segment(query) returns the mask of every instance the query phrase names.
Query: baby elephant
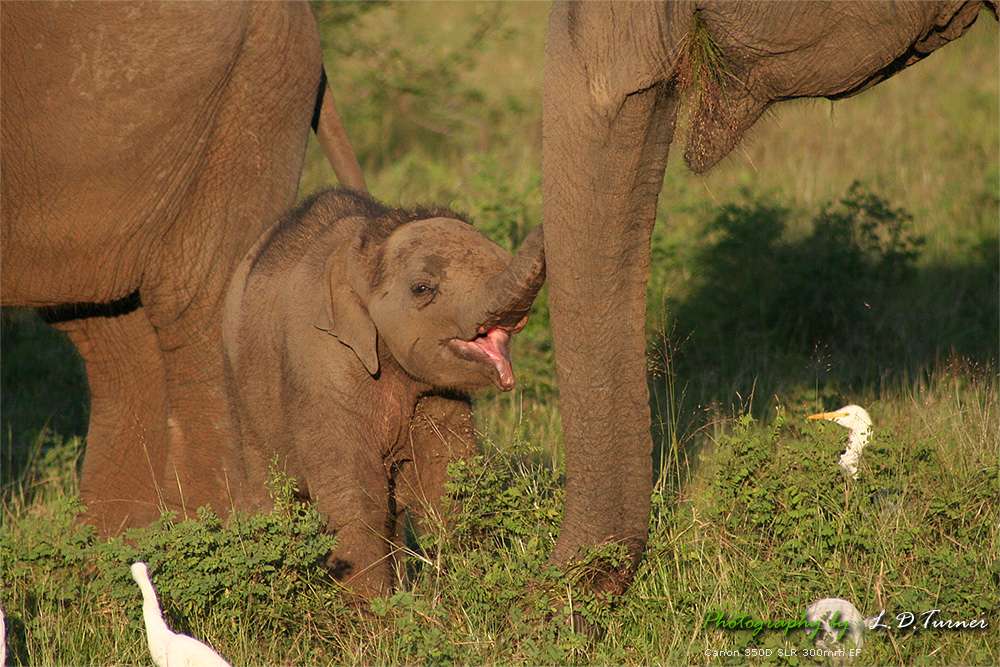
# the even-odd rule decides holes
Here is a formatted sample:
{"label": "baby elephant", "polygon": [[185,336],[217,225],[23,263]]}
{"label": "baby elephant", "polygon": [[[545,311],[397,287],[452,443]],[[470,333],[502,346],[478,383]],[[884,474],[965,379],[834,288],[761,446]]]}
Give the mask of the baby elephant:
{"label": "baby elephant", "polygon": [[521,327],[544,278],[541,227],[531,234],[514,258],[451,211],[440,209],[395,210],[353,191],[336,189],[314,195],[265,233],[234,274],[227,296],[223,327],[232,410],[244,450],[247,489],[262,494],[270,462],[275,458],[298,481],[301,493],[313,501],[338,539],[330,561],[334,574],[365,596],[388,591],[391,581],[391,557],[400,512],[439,499],[449,458],[469,454],[473,441],[467,393],[492,384],[505,391],[515,386],[507,344]]}

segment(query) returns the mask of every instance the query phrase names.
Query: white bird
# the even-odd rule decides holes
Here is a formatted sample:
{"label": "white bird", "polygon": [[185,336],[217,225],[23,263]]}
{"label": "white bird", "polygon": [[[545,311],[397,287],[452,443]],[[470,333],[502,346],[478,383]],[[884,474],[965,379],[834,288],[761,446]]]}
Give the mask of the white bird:
{"label": "white bird", "polygon": [[819,413],[807,416],[808,420],[827,420],[832,421],[850,430],[847,448],[840,458],[839,462],[842,468],[850,474],[853,479],[857,479],[858,464],[862,450],[868,442],[871,436],[872,422],[870,417],[864,409],[856,405],[848,405],[832,412]]}
{"label": "white bird", "polygon": [[146,628],[148,647],[154,663],[159,667],[232,667],[220,655],[207,645],[191,637],[172,632],[164,620],[158,603],[155,590],[149,577],[146,564],[141,562],[133,563],[130,569],[133,578],[139,586],[143,597],[143,616]]}
{"label": "white bird", "polygon": [[[808,621],[820,621],[824,630],[823,637],[817,641],[817,647],[830,653],[830,662],[847,664],[857,653],[849,654],[845,649],[860,649],[863,643],[863,633],[870,625],[870,620],[864,618],[860,611],[849,601],[839,598],[824,598],[810,605],[806,613]],[[837,654],[839,650],[844,650],[843,654]],[[838,656],[842,659],[835,661]]]}

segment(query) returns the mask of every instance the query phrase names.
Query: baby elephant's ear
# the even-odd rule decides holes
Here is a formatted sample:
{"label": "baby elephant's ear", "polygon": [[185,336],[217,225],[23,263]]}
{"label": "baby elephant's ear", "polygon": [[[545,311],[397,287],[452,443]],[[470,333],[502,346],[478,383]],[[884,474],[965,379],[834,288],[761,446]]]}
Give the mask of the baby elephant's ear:
{"label": "baby elephant's ear", "polygon": [[377,354],[377,330],[361,298],[353,288],[342,270],[335,266],[329,273],[329,300],[327,316],[328,323],[324,322],[322,328],[335,337],[354,352],[370,374],[374,376],[379,371],[379,360]]}

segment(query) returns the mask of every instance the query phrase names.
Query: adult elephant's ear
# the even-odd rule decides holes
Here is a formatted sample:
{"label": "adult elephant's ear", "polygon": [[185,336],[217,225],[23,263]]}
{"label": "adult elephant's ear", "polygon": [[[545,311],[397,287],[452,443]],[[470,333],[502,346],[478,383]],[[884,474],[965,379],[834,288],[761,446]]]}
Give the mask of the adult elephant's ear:
{"label": "adult elephant's ear", "polygon": [[376,375],[379,370],[379,361],[377,353],[377,330],[360,296],[352,286],[344,262],[335,261],[328,274],[329,298],[325,315],[325,321],[319,327],[335,337],[353,351],[371,375]]}

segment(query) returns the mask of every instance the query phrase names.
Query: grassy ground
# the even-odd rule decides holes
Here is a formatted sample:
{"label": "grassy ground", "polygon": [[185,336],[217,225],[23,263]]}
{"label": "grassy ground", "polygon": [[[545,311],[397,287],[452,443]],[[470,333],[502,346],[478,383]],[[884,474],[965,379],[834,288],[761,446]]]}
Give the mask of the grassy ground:
{"label": "grassy ground", "polygon": [[[545,299],[515,349],[520,389],[506,396],[485,395],[476,403],[483,456],[454,470],[451,494],[462,506],[448,526],[429,531],[401,574],[400,592],[360,613],[314,563],[325,547],[317,516],[289,501],[287,481],[275,480],[276,513],[221,525],[213,518],[156,525],[123,541],[98,542],[76,525],[76,472],[86,426],[86,396],[81,364],[64,340],[26,313],[3,314],[0,594],[14,664],[145,663],[138,591],[126,574],[131,559],[147,558],[173,626],[207,639],[235,664],[450,662],[503,663],[744,663],[747,657],[716,657],[712,651],[758,651],[753,660],[801,665],[819,662],[805,633],[722,631],[705,620],[714,610],[771,620],[799,618],[807,604],[827,595],[849,598],[867,615],[938,609],[951,620],[987,619],[986,631],[892,630],[867,634],[859,664],[1000,664],[1000,404],[998,400],[998,229],[1000,128],[997,25],[985,15],[968,36],[864,95],[840,102],[800,101],[780,105],[725,162],[704,178],[687,173],[674,150],[661,199],[650,290],[649,353],[658,470],[649,552],[630,592],[615,604],[590,596],[580,583],[590,569],[617,558],[612,549],[566,574],[544,568],[561,513],[560,436]],[[494,239],[511,245],[540,220],[540,81],[546,5],[417,3],[398,6],[322,6],[327,67],[374,194],[390,202],[438,202],[467,210]],[[834,425],[804,421],[804,415],[852,402],[866,406],[876,427],[857,482],[845,480],[835,464],[846,433]],[[303,194],[333,181],[315,146],[311,145]],[[574,620],[584,619],[589,632],[574,632]]]}

